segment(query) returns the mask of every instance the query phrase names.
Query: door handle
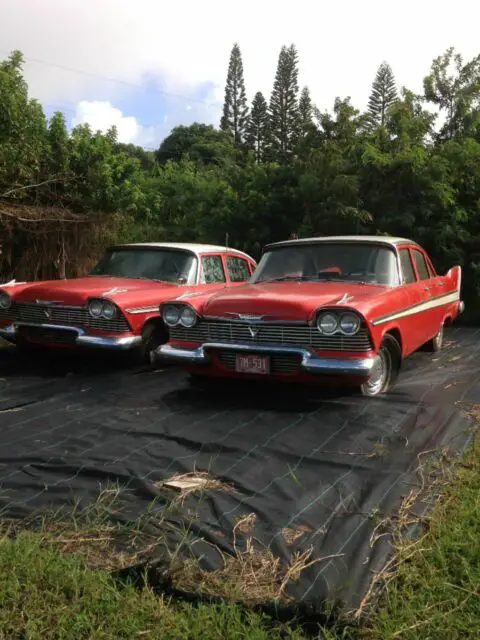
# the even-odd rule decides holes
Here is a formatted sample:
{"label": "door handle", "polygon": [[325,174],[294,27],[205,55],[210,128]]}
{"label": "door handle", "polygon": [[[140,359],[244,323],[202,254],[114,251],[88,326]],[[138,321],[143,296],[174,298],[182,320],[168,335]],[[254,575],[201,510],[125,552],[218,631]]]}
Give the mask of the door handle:
{"label": "door handle", "polygon": [[430,291],[430,287],[427,286],[422,289],[425,291]]}

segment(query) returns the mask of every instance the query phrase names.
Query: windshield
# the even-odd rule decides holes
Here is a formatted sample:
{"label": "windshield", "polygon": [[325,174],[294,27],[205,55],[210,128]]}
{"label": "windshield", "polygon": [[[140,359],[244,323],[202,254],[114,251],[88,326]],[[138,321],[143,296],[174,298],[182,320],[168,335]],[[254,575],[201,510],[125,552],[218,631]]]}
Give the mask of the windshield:
{"label": "windshield", "polygon": [[198,258],[193,254],[186,251],[166,249],[134,248],[115,248],[107,252],[89,275],[96,276],[111,276],[127,278],[145,279],[157,281],[165,281],[178,284],[196,284]]}
{"label": "windshield", "polygon": [[395,251],[388,247],[371,243],[334,243],[321,242],[314,244],[301,244],[275,248],[264,253],[252,277],[251,282],[302,280],[327,282],[332,281],[336,282],[343,281],[393,286],[399,284],[397,263]]}

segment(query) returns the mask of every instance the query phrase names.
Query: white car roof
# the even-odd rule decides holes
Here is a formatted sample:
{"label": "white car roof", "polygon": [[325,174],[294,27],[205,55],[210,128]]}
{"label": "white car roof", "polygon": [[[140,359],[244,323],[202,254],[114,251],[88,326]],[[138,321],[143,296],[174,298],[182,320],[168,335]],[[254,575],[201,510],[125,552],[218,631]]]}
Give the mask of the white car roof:
{"label": "white car roof", "polygon": [[201,253],[209,252],[226,253],[232,253],[253,260],[253,258],[244,252],[240,251],[240,250],[224,246],[218,245],[195,243],[185,243],[163,242],[149,242],[145,243],[132,243],[117,245],[119,247],[145,247],[168,248],[192,251],[198,256]]}
{"label": "white car roof", "polygon": [[349,242],[354,242],[381,243],[393,246],[396,246],[400,244],[418,244],[414,241],[406,238],[382,235],[346,235],[342,236],[324,236],[296,239],[276,242],[268,244],[267,247],[272,247],[276,246],[301,244],[305,243],[340,242],[344,241]]}

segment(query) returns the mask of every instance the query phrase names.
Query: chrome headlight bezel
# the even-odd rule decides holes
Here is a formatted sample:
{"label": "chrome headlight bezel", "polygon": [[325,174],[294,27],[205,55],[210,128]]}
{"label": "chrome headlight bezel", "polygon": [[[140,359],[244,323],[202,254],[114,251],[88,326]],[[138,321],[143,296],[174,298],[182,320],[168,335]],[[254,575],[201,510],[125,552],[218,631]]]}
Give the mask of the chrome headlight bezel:
{"label": "chrome headlight bezel", "polygon": [[[181,310],[180,314],[179,323],[184,327],[189,329],[195,326],[198,320],[198,316],[194,309],[189,306],[185,306],[185,308]],[[185,320],[186,315],[190,314],[190,322]]]}
{"label": "chrome headlight bezel", "polygon": [[160,306],[161,317],[166,326],[172,328],[180,325],[186,329],[190,329],[196,325],[199,319],[199,316],[195,309],[189,305],[185,304],[166,303],[166,304]]}
{"label": "chrome headlight bezel", "polygon": [[99,320],[97,319],[113,320],[116,316],[118,311],[116,305],[112,302],[108,300],[101,300],[103,299],[92,299],[88,301],[88,311],[90,316],[94,319]]}
{"label": "chrome headlight bezel", "polygon": [[[339,322],[338,317],[335,313],[325,310],[327,311],[322,311],[318,313],[316,322],[317,330],[323,335],[327,336],[331,336],[335,334],[338,330],[339,326]],[[334,322],[333,326],[330,330],[326,330],[324,325],[323,327],[321,322],[328,318],[332,318]]]}
{"label": "chrome headlight bezel", "polygon": [[10,295],[3,291],[0,291],[0,310],[8,310],[12,305],[12,299]]}
{"label": "chrome headlight bezel", "polygon": [[177,306],[171,304],[167,304],[162,308],[161,315],[163,322],[169,327],[174,327],[178,325],[180,318],[180,312]]}
{"label": "chrome headlight bezel", "polygon": [[[347,337],[355,336],[360,330],[364,319],[354,311],[346,310],[318,309],[316,316],[315,324],[320,334],[326,337],[330,337],[334,335],[341,334]],[[331,328],[326,330],[322,323],[326,318],[330,319],[334,319],[335,323],[331,322]],[[352,329],[350,329],[345,325],[349,320],[352,325],[354,325]]]}
{"label": "chrome headlight bezel", "polygon": [[[339,328],[341,332],[346,336],[352,336],[356,335],[359,331],[362,323],[361,318],[356,314],[352,312],[345,312],[340,315],[339,324]],[[344,323],[350,319],[354,322],[354,326],[353,330],[348,330],[344,328]]]}

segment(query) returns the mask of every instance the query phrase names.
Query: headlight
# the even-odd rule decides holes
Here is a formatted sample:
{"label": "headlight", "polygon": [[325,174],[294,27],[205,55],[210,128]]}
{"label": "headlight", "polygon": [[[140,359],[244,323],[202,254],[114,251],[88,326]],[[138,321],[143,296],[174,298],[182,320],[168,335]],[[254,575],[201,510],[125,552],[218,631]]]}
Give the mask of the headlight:
{"label": "headlight", "polygon": [[352,313],[346,313],[341,315],[340,322],[340,328],[342,332],[346,335],[350,336],[355,334],[359,331],[361,323],[359,317]]}
{"label": "headlight", "polygon": [[190,307],[186,307],[182,312],[180,316],[180,322],[184,327],[189,328],[194,326],[197,320],[197,316],[194,310]]}
{"label": "headlight", "polygon": [[0,309],[4,310],[9,309],[12,303],[10,296],[4,292],[0,292]]}
{"label": "headlight", "polygon": [[108,301],[103,303],[103,306],[102,310],[103,316],[107,319],[113,319],[116,313],[116,308],[114,304]]}
{"label": "headlight", "polygon": [[102,302],[99,300],[94,300],[89,303],[89,313],[95,318],[100,318],[102,314],[103,306]]}
{"label": "headlight", "polygon": [[319,315],[317,319],[317,327],[320,332],[325,335],[333,335],[338,328],[338,319],[334,314],[326,312]]}
{"label": "headlight", "polygon": [[179,323],[180,315],[178,309],[174,306],[170,305],[165,307],[162,313],[163,321],[169,326],[174,326]]}

